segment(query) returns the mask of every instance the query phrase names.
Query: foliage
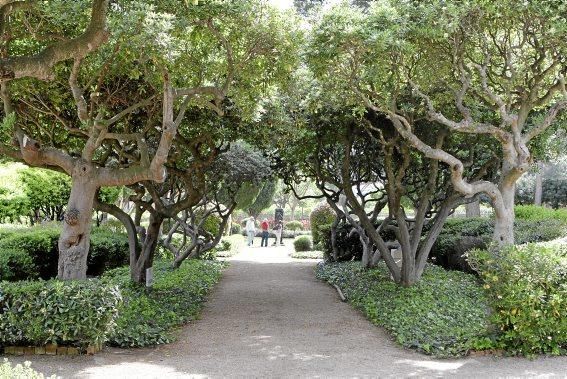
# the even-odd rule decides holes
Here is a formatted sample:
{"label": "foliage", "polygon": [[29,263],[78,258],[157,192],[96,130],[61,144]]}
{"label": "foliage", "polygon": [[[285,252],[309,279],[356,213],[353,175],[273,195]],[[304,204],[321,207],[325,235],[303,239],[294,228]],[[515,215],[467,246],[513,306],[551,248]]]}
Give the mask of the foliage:
{"label": "foliage", "polygon": [[12,366],[9,361],[5,358],[3,363],[0,366],[0,378],[13,379],[56,379],[55,375],[46,378],[43,374],[39,373],[31,368],[31,362],[25,361],[23,365],[19,364]]}
{"label": "foliage", "polygon": [[400,287],[391,281],[387,268],[381,263],[375,269],[366,270],[357,262],[318,264],[316,272],[318,278],[340,287],[350,303],[361,310],[373,323],[384,327],[392,333],[397,342],[405,347],[414,348],[422,352],[438,356],[453,356],[464,355],[484,338],[488,329],[488,304],[482,290],[473,276],[464,273],[447,271],[435,266],[427,266],[421,281],[410,287]]}
{"label": "foliage", "polygon": [[544,207],[532,205],[516,205],[514,211],[515,209],[515,215],[517,219],[522,219],[535,221],[552,219],[559,220],[567,224],[567,209],[551,209]]}
{"label": "foliage", "polygon": [[249,214],[257,218],[263,210],[269,207],[272,205],[274,196],[276,191],[277,181],[273,180],[266,180],[263,184],[257,196],[252,204],[248,208]]}
{"label": "foliage", "polygon": [[315,250],[311,250],[313,251],[297,251],[293,252],[290,254],[291,258],[298,259],[323,259],[325,254],[321,251]]}
{"label": "foliage", "polygon": [[285,228],[293,231],[300,230],[304,229],[303,228],[303,224],[299,221],[290,221],[285,224]]}
{"label": "foliage", "polygon": [[311,238],[307,236],[300,236],[296,238],[295,237],[294,243],[293,241],[295,251],[297,252],[301,252],[310,251],[313,249],[313,246]]}
{"label": "foliage", "polygon": [[471,265],[477,269],[484,282],[484,287],[493,310],[491,320],[497,328],[497,334],[494,340],[494,346],[516,354],[530,355],[548,353],[555,355],[567,353],[567,319],[564,314],[567,307],[567,246],[544,247],[540,245],[529,244],[522,246],[510,247],[498,252],[475,250],[470,252],[468,258]]}
{"label": "foliage", "polygon": [[225,258],[233,256],[239,253],[241,249],[245,244],[245,239],[242,235],[234,234],[235,235],[227,236],[223,237],[220,244],[223,250],[218,250],[217,246],[216,256]]}
{"label": "foliage", "polygon": [[331,224],[336,218],[336,214],[329,205],[325,203],[321,203],[311,212],[310,219],[310,223],[312,234],[313,239],[313,243],[316,244],[323,240],[324,236],[322,235],[321,228],[325,225]]}
{"label": "foliage", "polygon": [[195,319],[198,315],[207,294],[220,279],[223,263],[191,259],[183,262],[179,269],[172,271],[170,262],[159,261],[154,264],[154,284],[150,291],[130,282],[130,275],[127,267],[115,269],[104,274],[103,281],[120,287],[124,300],[123,304],[119,307],[116,327],[109,337],[109,343],[116,346],[125,347],[140,347],[168,343],[174,339],[173,328]]}
{"label": "foliage", "polygon": [[242,226],[235,222],[234,221],[231,225],[230,230],[230,234],[232,235],[236,235],[241,233],[242,231]]}
{"label": "foliage", "polygon": [[[470,267],[461,256],[471,248],[487,248],[492,237],[494,222],[486,218],[454,218],[448,220],[432,249],[431,256],[435,263],[449,269],[469,271]],[[520,215],[514,225],[517,244],[548,241],[567,235],[567,227],[566,223],[552,216],[553,210],[531,206],[516,206],[516,212]]]}
{"label": "foliage", "polygon": [[29,168],[21,171],[21,180],[24,187],[24,193],[28,201],[29,207],[35,221],[40,221],[46,218],[52,221],[60,220],[62,216],[64,207],[67,203],[71,189],[71,180],[69,176],[61,173],[49,170],[33,168]]}
{"label": "foliage", "polygon": [[25,280],[34,278],[37,276],[36,272],[36,268],[34,264],[33,259],[27,251],[16,249],[8,249],[0,251],[0,280],[10,281]]}
{"label": "foliage", "polygon": [[5,346],[9,344],[19,345],[28,344],[39,346],[49,343],[84,347],[105,342],[113,328],[121,298],[120,292],[116,286],[102,283],[98,280],[91,280],[62,282],[57,280],[29,282],[23,281],[14,283],[0,282],[0,344]]}
{"label": "foliage", "polygon": [[[5,280],[44,279],[49,279],[57,276],[57,266],[59,229],[49,225],[23,229],[15,229],[0,231],[0,262],[10,262],[12,278],[0,276]],[[89,275],[99,275],[106,270],[127,264],[129,260],[129,249],[127,237],[123,234],[113,233],[104,229],[94,228],[91,234],[90,251],[87,260],[88,267],[87,271]],[[22,264],[30,262],[27,257],[31,258],[31,264],[28,268],[14,265],[16,261]]]}

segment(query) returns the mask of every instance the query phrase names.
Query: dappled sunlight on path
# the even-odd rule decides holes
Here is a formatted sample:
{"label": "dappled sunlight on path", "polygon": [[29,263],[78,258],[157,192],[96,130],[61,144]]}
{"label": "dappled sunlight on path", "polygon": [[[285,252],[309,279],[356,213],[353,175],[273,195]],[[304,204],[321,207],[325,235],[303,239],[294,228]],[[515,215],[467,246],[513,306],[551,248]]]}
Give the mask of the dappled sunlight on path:
{"label": "dappled sunlight on path", "polygon": [[[438,360],[398,347],[382,329],[374,326],[349,305],[341,302],[333,288],[315,279],[313,271],[316,261],[295,260],[289,257],[291,246],[289,240],[286,247],[245,247],[241,253],[229,259],[231,265],[226,271],[221,282],[211,296],[200,319],[182,329],[177,342],[152,348],[126,350],[109,348],[94,357],[33,357],[33,367],[47,374],[55,374],[67,378],[161,378],[252,377],[455,377],[461,378],[498,377],[564,377],[567,364],[567,357],[530,360],[525,359],[481,357],[444,360]],[[29,358],[10,358],[19,362]]]}

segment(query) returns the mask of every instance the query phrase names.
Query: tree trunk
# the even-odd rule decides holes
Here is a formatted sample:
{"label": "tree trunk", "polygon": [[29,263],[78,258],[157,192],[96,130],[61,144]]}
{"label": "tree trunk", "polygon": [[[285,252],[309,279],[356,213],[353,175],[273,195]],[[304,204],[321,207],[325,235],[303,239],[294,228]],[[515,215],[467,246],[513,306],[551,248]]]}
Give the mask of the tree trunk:
{"label": "tree trunk", "polygon": [[542,180],[543,182],[542,174],[542,170],[543,168],[541,164],[538,164],[538,172],[536,173],[535,182],[535,184],[534,205],[539,206],[543,205],[542,204]]}
{"label": "tree trunk", "polygon": [[515,184],[510,184],[506,185],[501,185],[500,190],[503,200],[503,207],[495,207],[495,223],[493,239],[499,246],[514,244],[514,222],[515,218],[514,209]]}
{"label": "tree trunk", "polygon": [[58,267],[58,278],[63,280],[76,279],[86,279],[87,260],[90,244],[90,233],[92,221],[94,198],[98,188],[95,180],[93,180],[93,167],[83,162],[78,162],[74,169],[72,177],[72,187],[64,218],[62,230],[58,243],[59,254]]}
{"label": "tree trunk", "polygon": [[481,216],[480,209],[480,201],[477,199],[476,201],[469,203],[465,204],[466,216],[468,218],[475,217],[479,217]]}
{"label": "tree trunk", "polygon": [[153,260],[161,232],[161,228],[164,218],[155,212],[150,214],[150,223],[145,236],[140,254],[135,261],[130,261],[131,277],[132,281],[141,285],[145,284],[146,280],[146,270],[153,266]]}
{"label": "tree trunk", "polygon": [[295,215],[296,205],[290,205],[291,215],[291,221],[294,221],[295,219]]}

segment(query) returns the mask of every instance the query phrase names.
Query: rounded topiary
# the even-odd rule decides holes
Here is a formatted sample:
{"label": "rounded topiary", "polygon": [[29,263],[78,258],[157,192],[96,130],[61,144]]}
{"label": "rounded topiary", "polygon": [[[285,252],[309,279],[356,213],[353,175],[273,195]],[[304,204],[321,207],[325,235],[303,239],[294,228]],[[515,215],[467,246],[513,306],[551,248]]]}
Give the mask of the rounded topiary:
{"label": "rounded topiary", "polygon": [[310,218],[311,230],[313,239],[313,243],[317,244],[323,241],[324,235],[321,233],[320,228],[325,225],[332,224],[336,217],[336,215],[334,211],[328,204],[324,203],[319,203],[311,213]]}
{"label": "rounded topiary", "polygon": [[285,228],[293,231],[300,230],[304,227],[300,221],[290,221],[285,224]]}
{"label": "rounded topiary", "polygon": [[231,235],[236,234],[240,234],[242,231],[242,226],[235,222],[231,224]]}
{"label": "rounded topiary", "polygon": [[312,243],[311,239],[307,236],[298,236],[294,241],[294,248],[296,252],[312,251]]}

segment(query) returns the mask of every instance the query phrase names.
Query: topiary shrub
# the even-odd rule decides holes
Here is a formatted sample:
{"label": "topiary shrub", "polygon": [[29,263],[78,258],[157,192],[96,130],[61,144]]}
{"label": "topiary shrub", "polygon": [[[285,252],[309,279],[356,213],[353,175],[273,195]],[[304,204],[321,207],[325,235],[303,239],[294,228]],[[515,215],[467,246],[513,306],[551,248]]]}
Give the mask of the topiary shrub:
{"label": "topiary shrub", "polygon": [[234,221],[231,225],[230,233],[231,235],[240,234],[242,231],[242,226],[235,222]]}
{"label": "topiary shrub", "polygon": [[320,228],[325,225],[332,224],[336,217],[336,215],[332,208],[326,203],[320,203],[311,213],[310,217],[310,221],[311,229],[312,233],[313,243],[317,244],[324,238],[324,234],[321,233]]}
{"label": "topiary shrub", "polygon": [[285,228],[293,231],[300,230],[304,229],[303,228],[303,224],[299,221],[290,221],[285,224]]}
{"label": "topiary shrub", "polygon": [[299,236],[293,241],[295,251],[298,252],[312,251],[312,243],[311,239],[307,236]]}
{"label": "topiary shrub", "polygon": [[473,250],[468,255],[469,262],[479,273],[484,282],[484,288],[493,309],[491,320],[497,331],[495,346],[513,353],[529,355],[544,353],[558,355],[567,353],[567,320],[564,313],[567,308],[567,245],[558,245],[546,247],[534,244],[510,247],[498,252],[491,252],[483,250]]}
{"label": "topiary shrub", "polygon": [[57,244],[59,236],[59,230],[52,228],[37,227],[24,230],[19,230],[13,233],[8,234],[4,238],[0,239],[0,251],[13,250],[17,250],[27,252],[32,259],[37,271],[37,277],[44,279],[54,278],[57,274],[58,251]]}
{"label": "topiary shrub", "polygon": [[83,347],[104,343],[113,328],[121,298],[120,292],[116,286],[103,284],[99,280],[65,281],[50,280],[31,282],[26,281],[13,283],[1,282],[0,287],[0,346],[29,344],[39,346],[50,343]]}
{"label": "topiary shrub", "polygon": [[37,278],[37,271],[32,258],[27,251],[15,249],[7,249],[3,250],[0,250],[0,281],[4,280],[7,281],[15,281],[33,279]]}
{"label": "topiary shrub", "polygon": [[113,233],[107,230],[96,228],[91,234],[90,245],[90,249],[87,261],[88,266],[87,273],[90,276],[100,276],[104,271],[129,264],[129,244],[126,235],[122,234]]}

